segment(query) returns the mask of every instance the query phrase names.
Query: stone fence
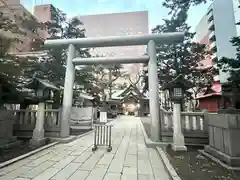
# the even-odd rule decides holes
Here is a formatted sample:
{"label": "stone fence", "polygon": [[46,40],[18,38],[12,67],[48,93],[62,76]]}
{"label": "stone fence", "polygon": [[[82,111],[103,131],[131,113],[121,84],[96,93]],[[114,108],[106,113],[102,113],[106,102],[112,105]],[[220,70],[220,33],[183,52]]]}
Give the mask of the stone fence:
{"label": "stone fence", "polygon": [[[35,127],[37,116],[37,110],[31,110],[28,109],[24,110],[11,110],[9,111],[14,111],[14,115],[16,116],[13,129],[14,129],[14,135],[18,137],[27,137],[31,138],[33,134],[33,131]],[[45,121],[44,123],[45,137],[59,137],[60,133],[60,121],[61,109],[45,109]]]}
{"label": "stone fence", "polygon": [[[182,131],[184,135],[186,144],[208,144],[208,117],[209,117],[207,112],[181,112],[182,127]],[[14,129],[14,135],[18,137],[26,137],[31,138],[33,134],[33,131],[35,127],[37,116],[37,110],[31,110],[25,109],[27,110],[9,110],[13,111],[15,116],[16,116],[13,129]],[[60,137],[60,123],[61,109],[45,109],[44,132],[44,137]],[[167,111],[163,109],[160,109],[161,127],[162,141],[167,142],[172,142],[173,132],[173,115],[172,111]]]}
{"label": "stone fence", "polygon": [[[207,117],[208,112],[202,111],[204,112],[181,112],[181,121],[183,136],[184,134],[186,144],[208,144],[208,115]],[[160,110],[161,126],[162,141],[167,142],[172,142],[173,140],[173,112],[171,111],[167,111],[161,108]]]}

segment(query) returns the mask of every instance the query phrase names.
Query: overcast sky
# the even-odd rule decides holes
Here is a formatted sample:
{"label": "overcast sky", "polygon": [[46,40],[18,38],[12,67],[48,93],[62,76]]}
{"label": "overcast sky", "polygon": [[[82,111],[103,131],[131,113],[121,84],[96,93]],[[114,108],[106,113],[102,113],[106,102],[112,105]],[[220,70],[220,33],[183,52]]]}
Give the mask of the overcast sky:
{"label": "overcast sky", "polygon": [[[39,4],[52,4],[56,7],[64,11],[70,17],[78,15],[102,14],[109,13],[137,11],[147,10],[149,13],[149,28],[151,29],[157,25],[162,23],[162,19],[167,18],[168,10],[162,6],[163,0],[21,0],[22,4],[30,11],[32,11],[34,3]],[[194,30],[196,26],[204,14],[205,14],[210,3],[195,7],[190,10],[188,22],[192,26],[192,30]]]}

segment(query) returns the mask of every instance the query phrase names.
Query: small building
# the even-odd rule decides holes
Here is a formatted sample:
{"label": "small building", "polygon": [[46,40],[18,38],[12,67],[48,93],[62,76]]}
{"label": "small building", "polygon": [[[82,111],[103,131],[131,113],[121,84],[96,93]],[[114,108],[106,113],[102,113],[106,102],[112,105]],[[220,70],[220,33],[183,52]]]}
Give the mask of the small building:
{"label": "small building", "polygon": [[132,115],[144,116],[149,114],[149,99],[141,93],[139,89],[133,85],[130,85],[126,88],[113,93],[111,101],[115,101],[115,105],[114,106],[111,102],[111,108],[112,110],[113,106],[117,107],[119,114]]}
{"label": "small building", "polygon": [[210,112],[216,112],[218,111],[220,107],[223,102],[222,101],[221,95],[222,88],[220,83],[218,82],[214,82],[212,86],[209,88],[205,88],[201,94],[199,94],[197,98],[199,102],[199,108],[202,109],[206,109]]}

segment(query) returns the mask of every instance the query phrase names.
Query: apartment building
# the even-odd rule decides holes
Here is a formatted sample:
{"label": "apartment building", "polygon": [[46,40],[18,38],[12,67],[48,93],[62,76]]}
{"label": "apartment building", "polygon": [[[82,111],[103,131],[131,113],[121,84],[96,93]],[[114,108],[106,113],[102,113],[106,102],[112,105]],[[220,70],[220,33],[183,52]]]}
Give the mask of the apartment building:
{"label": "apartment building", "polygon": [[[202,18],[196,28],[195,41],[207,45],[212,54],[211,56],[207,57],[202,62],[205,68],[213,67],[217,68],[216,64],[218,60],[223,57],[234,58],[236,54],[236,49],[232,45],[230,41],[232,37],[240,36],[240,29],[236,24],[240,19],[240,9],[238,8],[240,4],[239,0],[229,0],[225,1],[219,0],[214,0],[212,4],[209,7],[206,13]],[[198,96],[200,108],[208,109],[210,112],[214,112],[218,111],[220,104],[222,104],[221,96],[222,90],[221,84],[227,82],[228,74],[223,72],[219,69],[219,75],[214,77],[214,81],[211,88],[207,88],[203,93]]]}
{"label": "apartment building", "polygon": [[[211,57],[203,61],[203,64],[207,66],[216,64],[214,63],[222,57],[234,58],[236,54],[236,49],[232,45],[230,41],[232,37],[240,36],[240,27],[236,26],[236,23],[240,21],[240,9],[238,8],[240,5],[240,0],[229,0],[225,1],[221,0],[214,0],[201,20],[196,28],[196,33],[195,40],[200,43],[207,44],[212,53]],[[227,82],[228,75],[220,71],[218,78],[222,84]]]}
{"label": "apartment building", "polygon": [[[137,12],[126,12],[122,13],[102,14],[92,15],[80,16],[79,19],[83,22],[83,26],[86,30],[86,37],[95,37],[118,36],[132,35],[145,34],[149,34],[148,17],[148,11],[139,11]],[[125,47],[114,47],[100,48],[96,48],[91,52],[95,55],[110,56],[137,56],[142,55],[147,52],[145,46],[127,46]],[[135,75],[140,71],[142,66],[139,64],[132,64],[128,65],[124,65],[124,67],[128,73],[134,75],[132,76],[133,82],[135,79]],[[124,82],[123,78],[118,80]]]}

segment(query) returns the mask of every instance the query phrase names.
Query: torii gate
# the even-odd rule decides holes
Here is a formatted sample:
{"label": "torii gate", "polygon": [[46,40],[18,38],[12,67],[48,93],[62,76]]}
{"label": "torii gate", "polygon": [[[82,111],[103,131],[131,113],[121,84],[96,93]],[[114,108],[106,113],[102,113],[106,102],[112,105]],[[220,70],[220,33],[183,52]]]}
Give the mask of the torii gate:
{"label": "torii gate", "polygon": [[[68,47],[68,55],[66,64],[66,68],[64,90],[62,110],[61,123],[61,128],[60,135],[64,138],[69,136],[70,130],[70,122],[72,104],[73,88],[75,76],[75,66],[78,65],[108,64],[120,64],[143,63],[148,63],[149,94],[150,120],[151,118],[151,140],[156,141],[160,141],[160,126],[158,85],[157,65],[156,48],[156,44],[172,44],[182,42],[184,38],[184,32],[176,32],[174,33],[151,34],[149,35],[139,35],[108,37],[86,38],[69,39],[47,40],[45,42],[45,47],[61,47],[65,48]],[[76,53],[76,48],[106,47],[121,46],[134,46],[137,45],[147,45],[148,54],[147,56],[129,57],[107,57],[87,58],[75,57]]]}

